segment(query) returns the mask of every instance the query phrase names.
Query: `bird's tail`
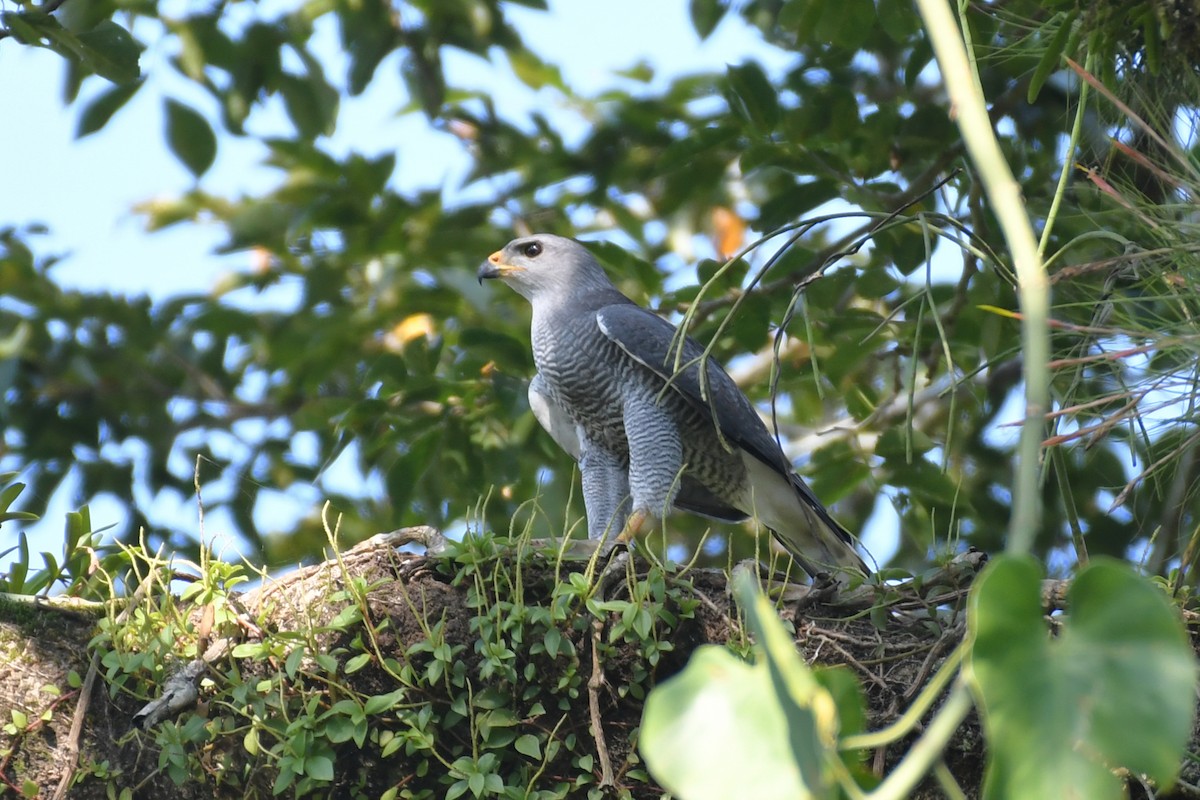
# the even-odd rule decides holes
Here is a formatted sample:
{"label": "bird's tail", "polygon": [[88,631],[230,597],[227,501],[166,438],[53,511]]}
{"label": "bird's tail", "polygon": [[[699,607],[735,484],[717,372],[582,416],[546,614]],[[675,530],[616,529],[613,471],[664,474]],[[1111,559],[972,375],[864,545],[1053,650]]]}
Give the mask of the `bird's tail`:
{"label": "bird's tail", "polygon": [[872,572],[855,548],[853,536],[833,518],[799,476],[791,473],[784,475],[751,457],[745,459],[748,468],[754,516],[773,532],[776,538],[809,575],[832,573],[843,583],[854,573],[866,576]]}

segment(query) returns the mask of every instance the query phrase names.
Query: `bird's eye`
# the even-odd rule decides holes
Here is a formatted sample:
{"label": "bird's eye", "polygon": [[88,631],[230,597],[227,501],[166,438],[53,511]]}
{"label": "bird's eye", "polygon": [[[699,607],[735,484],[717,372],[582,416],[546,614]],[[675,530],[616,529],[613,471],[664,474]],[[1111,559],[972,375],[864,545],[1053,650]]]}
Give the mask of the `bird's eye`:
{"label": "bird's eye", "polygon": [[541,254],[543,250],[543,248],[540,242],[532,242],[525,245],[522,250],[524,256],[531,258],[535,258]]}

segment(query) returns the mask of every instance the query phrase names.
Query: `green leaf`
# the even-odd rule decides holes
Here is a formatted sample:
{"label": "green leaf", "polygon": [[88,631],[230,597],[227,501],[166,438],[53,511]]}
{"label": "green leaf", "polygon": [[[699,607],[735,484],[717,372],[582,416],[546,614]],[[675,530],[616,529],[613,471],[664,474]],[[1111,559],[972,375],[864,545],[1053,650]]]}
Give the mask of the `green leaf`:
{"label": "green leaf", "polygon": [[247,642],[236,645],[232,651],[232,657],[237,659],[248,658],[260,658],[269,653],[269,649],[264,643],[258,642]]}
{"label": "green leaf", "polygon": [[27,15],[11,12],[0,13],[0,22],[9,33],[19,42],[26,45],[45,46],[42,34],[37,26],[31,22]]}
{"label": "green leaf", "polygon": [[832,3],[822,0],[793,0],[783,5],[779,18],[780,24],[786,26],[796,33],[799,41],[810,43],[816,42],[815,33],[826,13],[842,13],[841,9],[832,7]]}
{"label": "green leaf", "polygon": [[401,38],[391,14],[391,5],[383,0],[363,0],[353,3],[339,3],[339,17],[343,49],[351,61],[347,72],[348,88],[351,95],[360,95],[369,84],[380,62],[395,49]]}
{"label": "green leaf", "polygon": [[805,470],[811,488],[825,503],[832,503],[850,495],[871,478],[870,468],[864,463],[858,450],[845,442],[834,442],[815,451]]}
{"label": "green leaf", "polygon": [[939,467],[923,457],[915,457],[911,461],[901,454],[885,458],[889,483],[897,487],[908,489],[921,504],[927,507],[955,508],[961,512],[972,508],[968,494],[963,492],[958,482],[962,477],[948,475]]}
{"label": "green leaf", "polygon": [[37,12],[21,14],[9,12],[0,16],[0,22],[22,43],[49,48],[69,59],[80,62],[91,71],[115,83],[130,83],[140,78],[139,57],[142,47],[125,29],[111,20],[104,20],[91,29],[77,34],[63,27],[53,15]]}
{"label": "green leaf", "polygon": [[1044,83],[1060,66],[1067,42],[1073,30],[1075,20],[1078,14],[1078,10],[1074,9],[1069,13],[1056,15],[1058,27],[1046,45],[1041,58],[1030,80],[1027,92],[1027,103],[1034,104]]}
{"label": "green leaf", "polygon": [[911,90],[916,84],[925,66],[929,64],[933,57],[932,46],[926,37],[917,40],[905,64],[903,73],[905,87]]}
{"label": "green leaf", "polygon": [[834,3],[828,3],[828,8],[822,16],[814,31],[818,41],[835,45],[849,52],[856,51],[874,30],[874,3],[864,3],[856,7],[852,13],[847,13],[845,9]]}
{"label": "green leaf", "polygon": [[88,506],[83,506],[77,511],[67,513],[65,520],[65,536],[68,551],[74,550],[83,539],[91,532],[90,511]]}
{"label": "green leaf", "polygon": [[197,179],[206,172],[215,160],[217,144],[213,131],[206,119],[194,110],[174,100],[168,99],[165,104],[167,119],[167,133],[168,143],[172,151]]}
{"label": "green leaf", "polygon": [[348,741],[354,737],[356,732],[357,726],[355,720],[347,716],[335,715],[325,722],[324,729],[324,734],[329,741],[336,744]]}
{"label": "green leaf", "polygon": [[93,29],[113,15],[114,5],[110,0],[85,0],[78,2],[73,1],[64,3],[53,13],[64,28],[75,33],[79,33]]}
{"label": "green leaf", "polygon": [[836,708],[830,694],[817,683],[766,599],[760,596],[751,580],[740,580],[735,591],[760,644],[755,665],[749,665],[719,646],[698,647],[684,671],[656,687],[647,698],[642,724],[641,748],[651,773],[666,789],[688,800],[726,799],[731,797],[792,798],[824,797],[828,783],[828,764],[836,755]]}
{"label": "green leaf", "polygon": [[359,606],[351,604],[346,606],[324,627],[329,630],[344,630],[360,622],[363,618],[362,612]]}
{"label": "green leaf", "polygon": [[893,427],[884,431],[876,442],[875,453],[877,457],[903,459],[911,455],[922,455],[935,448],[936,444],[929,435],[917,429],[907,430],[897,427]]}
{"label": "green leaf", "polygon": [[[18,535],[18,541],[16,546],[17,554],[16,560],[9,563],[7,570],[7,581],[0,581],[0,587],[5,585],[5,591],[17,594],[29,594],[25,589],[25,580],[28,574],[30,563],[30,557],[27,534],[22,530]],[[5,556],[12,551],[5,551]]]}
{"label": "green leaf", "polygon": [[530,734],[525,734],[518,737],[514,744],[515,749],[520,753],[536,760],[540,760],[542,756],[540,743],[536,735]]}
{"label": "green leaf", "polygon": [[133,96],[142,85],[141,81],[115,85],[100,94],[88,103],[81,113],[75,133],[75,138],[82,138],[103,128],[117,111]]}
{"label": "green leaf", "polygon": [[692,24],[702,41],[708,38],[723,18],[728,8],[728,4],[719,0],[691,0],[689,7]]}
{"label": "green leaf", "polygon": [[9,507],[23,491],[27,485],[18,481],[6,487],[0,491],[0,512],[6,511]]}
{"label": "green leaf", "polygon": [[765,664],[747,665],[723,648],[707,645],[697,648],[684,671],[656,687],[647,698],[642,723],[641,749],[652,775],[671,792],[689,800],[716,800],[749,795],[765,797],[810,797],[797,764],[791,759],[786,721],[781,705],[777,702]]}
{"label": "green leaf", "polygon": [[502,365],[525,368],[532,364],[528,340],[523,341],[519,338],[492,328],[469,327],[462,330],[459,336],[459,346],[466,350],[477,352],[483,358],[496,361]]}
{"label": "green leaf", "polygon": [[51,15],[39,12],[33,12],[21,15],[6,15],[5,20],[16,35],[27,43],[48,47],[63,56],[85,61],[85,48],[79,37],[63,28],[57,19]]}
{"label": "green leaf", "polygon": [[823,795],[826,782],[822,763],[837,752],[829,749],[836,738],[836,707],[828,692],[823,689],[797,652],[795,642],[778,619],[774,606],[759,590],[754,578],[744,571],[734,579],[735,595],[760,648],[764,651],[773,686],[784,707],[787,718],[792,754],[807,784],[819,795]]}
{"label": "green leaf", "polygon": [[311,779],[328,782],[334,780],[334,769],[332,760],[330,757],[322,755],[308,757],[305,761],[305,772]]}
{"label": "green leaf", "polygon": [[285,661],[285,673],[290,679],[295,677],[302,663],[307,652],[306,648],[302,646],[297,646],[290,652]]}
{"label": "green leaf", "polygon": [[514,75],[523,83],[533,89],[540,89],[548,85],[556,88],[565,90],[565,86],[560,69],[556,66],[545,61],[531,51],[523,48],[510,50],[508,56]]}
{"label": "green leaf", "polygon": [[355,673],[370,663],[373,656],[369,653],[362,653],[351,658],[345,663],[344,670],[347,675]]}
{"label": "green leaf", "polygon": [[877,0],[876,7],[878,18],[885,33],[896,42],[906,42],[920,27],[920,16],[914,13],[913,5],[907,0]]}
{"label": "green leaf", "polygon": [[140,78],[139,58],[143,47],[127,30],[111,20],[105,20],[89,31],[79,33],[77,38],[83,48],[82,59],[86,65],[97,74],[117,84],[132,84]]}
{"label": "green leaf", "polygon": [[339,97],[320,74],[301,76],[285,74],[280,77],[279,86],[289,117],[302,138],[311,140],[323,135],[331,135],[335,130]]}
{"label": "green leaf", "polygon": [[556,628],[551,627],[546,632],[543,639],[546,653],[552,660],[558,657],[562,640],[561,632]]}
{"label": "green leaf", "polygon": [[1057,639],[1048,636],[1040,599],[1041,569],[1031,557],[1002,557],[993,561],[972,588],[969,615],[971,648],[964,670],[981,710],[990,753],[983,794],[990,798],[1060,797],[1123,798],[1123,784],[1112,771],[1119,766],[1147,776],[1162,787],[1171,784],[1192,728],[1193,702],[1180,700],[1194,697],[1197,668],[1181,622],[1165,596],[1126,565],[1109,559],[1096,559],[1077,576],[1068,594],[1069,614]]}
{"label": "green leaf", "polygon": [[749,122],[761,135],[769,134],[777,126],[780,116],[780,108],[777,94],[761,67],[757,63],[748,62],[740,66],[728,66],[727,71],[727,78],[730,90],[729,100],[735,111]]}
{"label": "green leaf", "polygon": [[376,715],[393,708],[403,699],[405,692],[403,688],[385,694],[368,697],[364,705],[364,713],[368,715]]}
{"label": "green leaf", "polygon": [[718,154],[724,148],[735,142],[739,134],[736,125],[714,125],[693,130],[690,135],[670,143],[662,152],[656,167],[663,173],[682,169],[686,170],[694,166],[698,159],[714,153]]}

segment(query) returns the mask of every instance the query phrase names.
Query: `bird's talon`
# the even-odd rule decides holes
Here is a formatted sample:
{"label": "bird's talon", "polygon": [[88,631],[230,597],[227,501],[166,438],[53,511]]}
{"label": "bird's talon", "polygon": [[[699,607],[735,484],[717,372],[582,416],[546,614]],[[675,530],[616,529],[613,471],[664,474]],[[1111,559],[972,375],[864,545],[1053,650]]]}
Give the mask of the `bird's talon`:
{"label": "bird's talon", "polygon": [[623,527],[622,531],[616,536],[616,541],[623,544],[628,544],[634,541],[638,535],[642,533],[650,516],[645,511],[637,511],[630,516]]}

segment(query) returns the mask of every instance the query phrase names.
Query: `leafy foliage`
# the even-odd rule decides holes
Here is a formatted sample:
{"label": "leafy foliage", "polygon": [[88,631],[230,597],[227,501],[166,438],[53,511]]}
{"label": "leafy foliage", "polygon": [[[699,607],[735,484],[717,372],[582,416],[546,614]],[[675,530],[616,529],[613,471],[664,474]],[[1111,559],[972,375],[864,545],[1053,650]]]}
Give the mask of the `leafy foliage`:
{"label": "leafy foliage", "polygon": [[[682,672],[655,687],[645,707],[641,744],[653,776],[685,800],[726,797],[742,791],[766,798],[904,797],[945,755],[950,737],[970,708],[966,685],[976,699],[987,740],[987,769],[981,796],[991,798],[1070,796],[1117,798],[1127,796],[1117,771],[1169,788],[1179,773],[1180,755],[1192,734],[1197,664],[1182,623],[1163,592],[1119,562],[1101,559],[1082,571],[1069,590],[1070,614],[1052,639],[1040,598],[1040,569],[1030,557],[1003,556],[988,566],[971,589],[967,638],[919,693],[903,720],[879,732],[860,734],[861,698],[843,669],[813,671],[796,654],[795,643],[747,574],[734,578],[738,602],[757,641],[751,665],[721,647],[700,647]],[[854,751],[896,744],[929,707],[939,706],[921,736],[879,784],[854,762]],[[949,796],[963,795],[944,769],[935,775]],[[942,692],[964,656],[962,676],[946,695]]]}
{"label": "leafy foliage", "polygon": [[1089,565],[1074,581],[1067,601],[1071,612],[1056,642],[1047,639],[1040,595],[1040,569],[1029,559],[1005,559],[987,570],[973,591],[971,610],[972,643],[966,671],[979,700],[991,752],[985,791],[988,797],[1051,796],[1078,793],[1097,798],[1119,798],[1126,795],[1112,768],[1119,766],[1168,786],[1179,769],[1177,756],[1193,731],[1194,708],[1179,699],[1193,694],[1196,678],[1196,660],[1176,613],[1162,593],[1121,564],[1101,559]]}
{"label": "leafy foliage", "polygon": [[[520,540],[497,540],[487,535],[450,544],[445,556],[429,560],[432,575],[420,581],[383,574],[349,579],[343,588],[327,587],[313,616],[233,647],[208,675],[202,688],[209,714],[171,718],[149,731],[162,774],[174,785],[222,786],[229,794],[307,796],[336,789],[357,797],[414,798],[495,797],[534,798],[658,796],[634,749],[635,731],[610,721],[635,716],[657,672],[673,654],[673,637],[685,635],[697,603],[688,577],[659,565],[621,575],[605,597],[599,592],[596,562],[568,562]],[[135,569],[153,586],[173,575],[196,575],[182,597],[150,592],[128,620],[110,616],[94,640],[113,694],[156,697],[173,666],[197,658],[208,640],[184,607],[211,608],[211,636],[234,633],[240,604],[230,591],[248,579],[242,568],[209,561],[205,566],[163,562],[136,548]],[[579,709],[587,707],[596,663],[603,666],[609,687],[601,693],[616,788],[600,789],[596,741]],[[108,777],[117,787],[142,781],[138,765],[125,764],[125,773]],[[195,757],[199,746],[215,756],[211,764]]]}

